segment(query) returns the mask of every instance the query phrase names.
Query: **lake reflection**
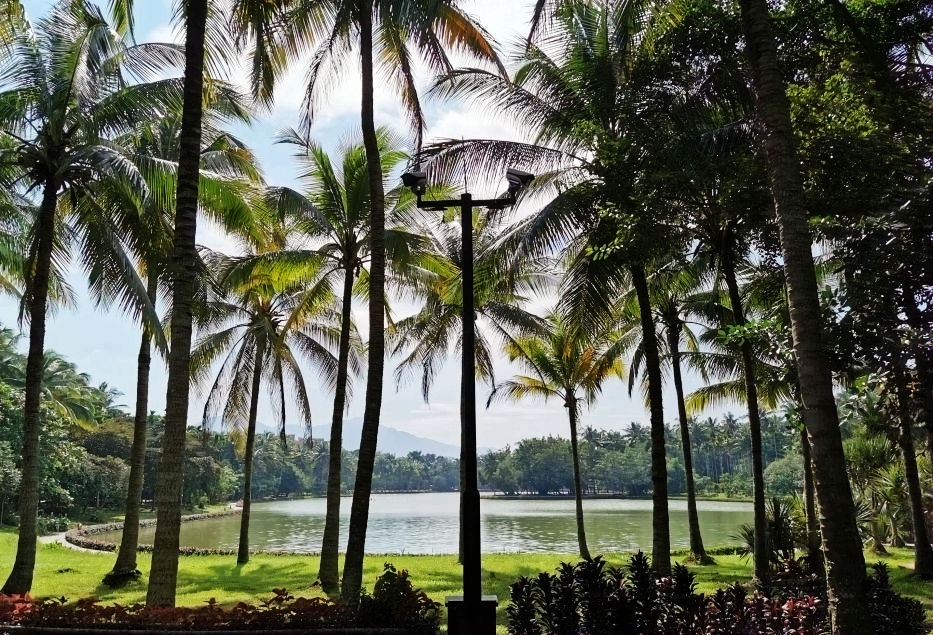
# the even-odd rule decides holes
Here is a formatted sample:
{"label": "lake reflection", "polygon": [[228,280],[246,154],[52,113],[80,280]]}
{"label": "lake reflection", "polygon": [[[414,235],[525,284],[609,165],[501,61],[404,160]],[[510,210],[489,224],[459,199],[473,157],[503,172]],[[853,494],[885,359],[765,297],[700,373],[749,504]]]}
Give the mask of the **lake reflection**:
{"label": "lake reflection", "polygon": [[[422,493],[418,494],[377,494],[372,496],[366,544],[367,553],[456,553],[458,548],[458,495],[454,493]],[[537,552],[574,553],[577,548],[573,499],[532,500],[482,499],[482,547],[484,552]],[[319,552],[325,517],[325,499],[309,499],[255,503],[252,507],[250,530],[251,547],[255,549]],[[651,544],[651,500],[600,499],[584,501],[585,524],[588,542],[592,552],[649,549]],[[697,506],[705,545],[734,544],[739,525],[752,521],[751,503],[700,501]],[[230,516],[182,524],[181,544],[186,546],[237,548],[239,516]],[[688,546],[686,501],[673,499],[670,503],[671,545],[675,548]],[[341,501],[341,551],[346,545],[351,501],[348,496]],[[154,527],[141,529],[140,542],[152,543]],[[120,542],[120,533],[103,534],[104,539]]]}

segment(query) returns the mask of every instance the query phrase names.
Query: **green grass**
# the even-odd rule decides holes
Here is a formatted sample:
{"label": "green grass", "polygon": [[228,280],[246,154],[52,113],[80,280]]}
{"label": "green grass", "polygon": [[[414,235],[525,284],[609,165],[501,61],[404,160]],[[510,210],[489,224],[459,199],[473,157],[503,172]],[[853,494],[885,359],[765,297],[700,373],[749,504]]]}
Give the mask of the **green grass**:
{"label": "green grass", "polygon": [[[180,559],[177,604],[182,605],[197,605],[213,598],[226,606],[241,601],[254,602],[270,597],[272,587],[285,587],[295,595],[312,596],[321,594],[319,588],[313,585],[317,575],[318,557],[311,555],[278,556],[258,554],[246,565],[237,567],[234,556],[187,556]],[[133,604],[143,602],[145,597],[145,582],[140,581],[120,590],[113,590],[99,583],[113,565],[115,554],[80,552],[59,544],[39,545],[33,597],[64,597],[70,600],[93,596],[105,603]],[[366,556],[364,584],[370,590],[385,561],[410,571],[413,582],[442,604],[445,596],[460,593],[461,573],[454,555],[421,556],[392,554]],[[563,561],[576,561],[574,554],[486,554],[484,558],[484,593],[497,595],[500,602],[498,617],[500,631],[504,633],[505,612],[510,584],[519,576],[554,570]],[[894,586],[898,592],[921,600],[929,613],[933,610],[933,583],[917,581],[912,575],[912,552],[907,549],[892,549],[890,555],[883,558],[873,554],[865,554],[869,563],[882,559],[888,564]],[[689,565],[697,577],[700,591],[708,593],[736,581],[748,582],[752,574],[750,561],[735,555],[716,556],[716,565]],[[4,528],[0,533],[0,575],[4,580],[12,565],[16,546],[16,533]],[[605,554],[610,564],[622,564],[628,559],[627,553]],[[139,566],[145,577],[149,574],[150,555],[140,553]]]}

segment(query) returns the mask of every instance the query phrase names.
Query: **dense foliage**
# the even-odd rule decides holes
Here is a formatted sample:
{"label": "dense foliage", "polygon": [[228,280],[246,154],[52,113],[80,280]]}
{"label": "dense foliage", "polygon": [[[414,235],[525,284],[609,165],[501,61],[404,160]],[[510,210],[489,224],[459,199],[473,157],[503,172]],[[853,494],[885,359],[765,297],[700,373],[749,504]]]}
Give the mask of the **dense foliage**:
{"label": "dense foliage", "polygon": [[[577,635],[587,633],[651,633],[659,635],[767,635],[773,633],[794,633],[798,635],[821,635],[830,629],[826,599],[818,591],[819,585],[806,585],[807,594],[801,594],[800,577],[777,578],[768,592],[750,591],[738,583],[708,596],[697,592],[694,574],[682,565],[676,564],[670,576],[658,576],[652,571],[647,558],[639,552],[632,557],[626,570],[608,567],[602,558],[562,565],[556,574],[542,573],[533,578],[521,578],[511,586],[510,603],[507,608],[509,633],[513,635]],[[875,634],[925,634],[925,614],[919,602],[899,596],[891,590],[885,566],[879,563],[869,581],[869,598]]]}

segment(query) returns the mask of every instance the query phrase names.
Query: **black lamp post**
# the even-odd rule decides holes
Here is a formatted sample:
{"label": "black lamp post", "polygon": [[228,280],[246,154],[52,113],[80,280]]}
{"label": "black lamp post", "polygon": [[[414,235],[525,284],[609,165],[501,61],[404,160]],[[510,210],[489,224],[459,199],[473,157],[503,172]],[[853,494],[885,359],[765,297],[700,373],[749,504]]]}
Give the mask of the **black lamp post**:
{"label": "black lamp post", "polygon": [[[402,174],[403,183],[417,195],[417,206],[422,209],[443,211],[451,207],[461,207],[461,262],[463,295],[462,304],[462,354],[461,457],[465,482],[461,486],[463,500],[462,509],[463,557],[463,597],[460,603],[455,597],[448,600],[449,635],[465,634],[478,635],[495,632],[495,596],[485,600],[482,594],[481,569],[481,520],[477,468],[475,365],[473,225],[473,209],[478,206],[497,211],[513,205],[519,192],[532,181],[535,175],[510,168],[507,172],[508,190],[506,197],[474,200],[470,193],[465,193],[458,199],[424,201],[422,197],[426,193],[427,177],[424,172],[414,171]],[[484,609],[484,602],[491,602],[492,622],[487,624],[488,609]]]}

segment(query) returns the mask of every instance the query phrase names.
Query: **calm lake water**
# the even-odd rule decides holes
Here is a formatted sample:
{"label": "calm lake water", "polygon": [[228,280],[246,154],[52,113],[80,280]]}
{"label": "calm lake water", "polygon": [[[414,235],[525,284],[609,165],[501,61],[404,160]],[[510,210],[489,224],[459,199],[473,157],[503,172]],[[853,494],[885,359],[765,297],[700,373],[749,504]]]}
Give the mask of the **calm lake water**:
{"label": "calm lake water", "polygon": [[[423,554],[456,553],[458,548],[458,495],[454,493],[416,493],[372,495],[366,545],[368,553],[406,553]],[[483,552],[540,552],[573,553],[577,550],[573,499],[531,500],[482,499]],[[252,506],[250,537],[252,548],[301,552],[319,552],[325,517],[325,499],[307,499],[257,503]],[[584,500],[585,527],[590,551],[649,550],[651,543],[651,500]],[[697,504],[704,543],[708,546],[737,542],[733,538],[740,524],[752,522],[752,503],[702,501]],[[181,543],[186,546],[237,548],[240,516],[228,516],[182,524]],[[671,542],[674,548],[688,546],[686,501],[673,499],[670,503]],[[341,508],[341,550],[346,545],[351,499],[343,498]],[[140,542],[153,542],[154,527],[141,529]],[[101,535],[105,539],[120,542],[118,533]]]}

